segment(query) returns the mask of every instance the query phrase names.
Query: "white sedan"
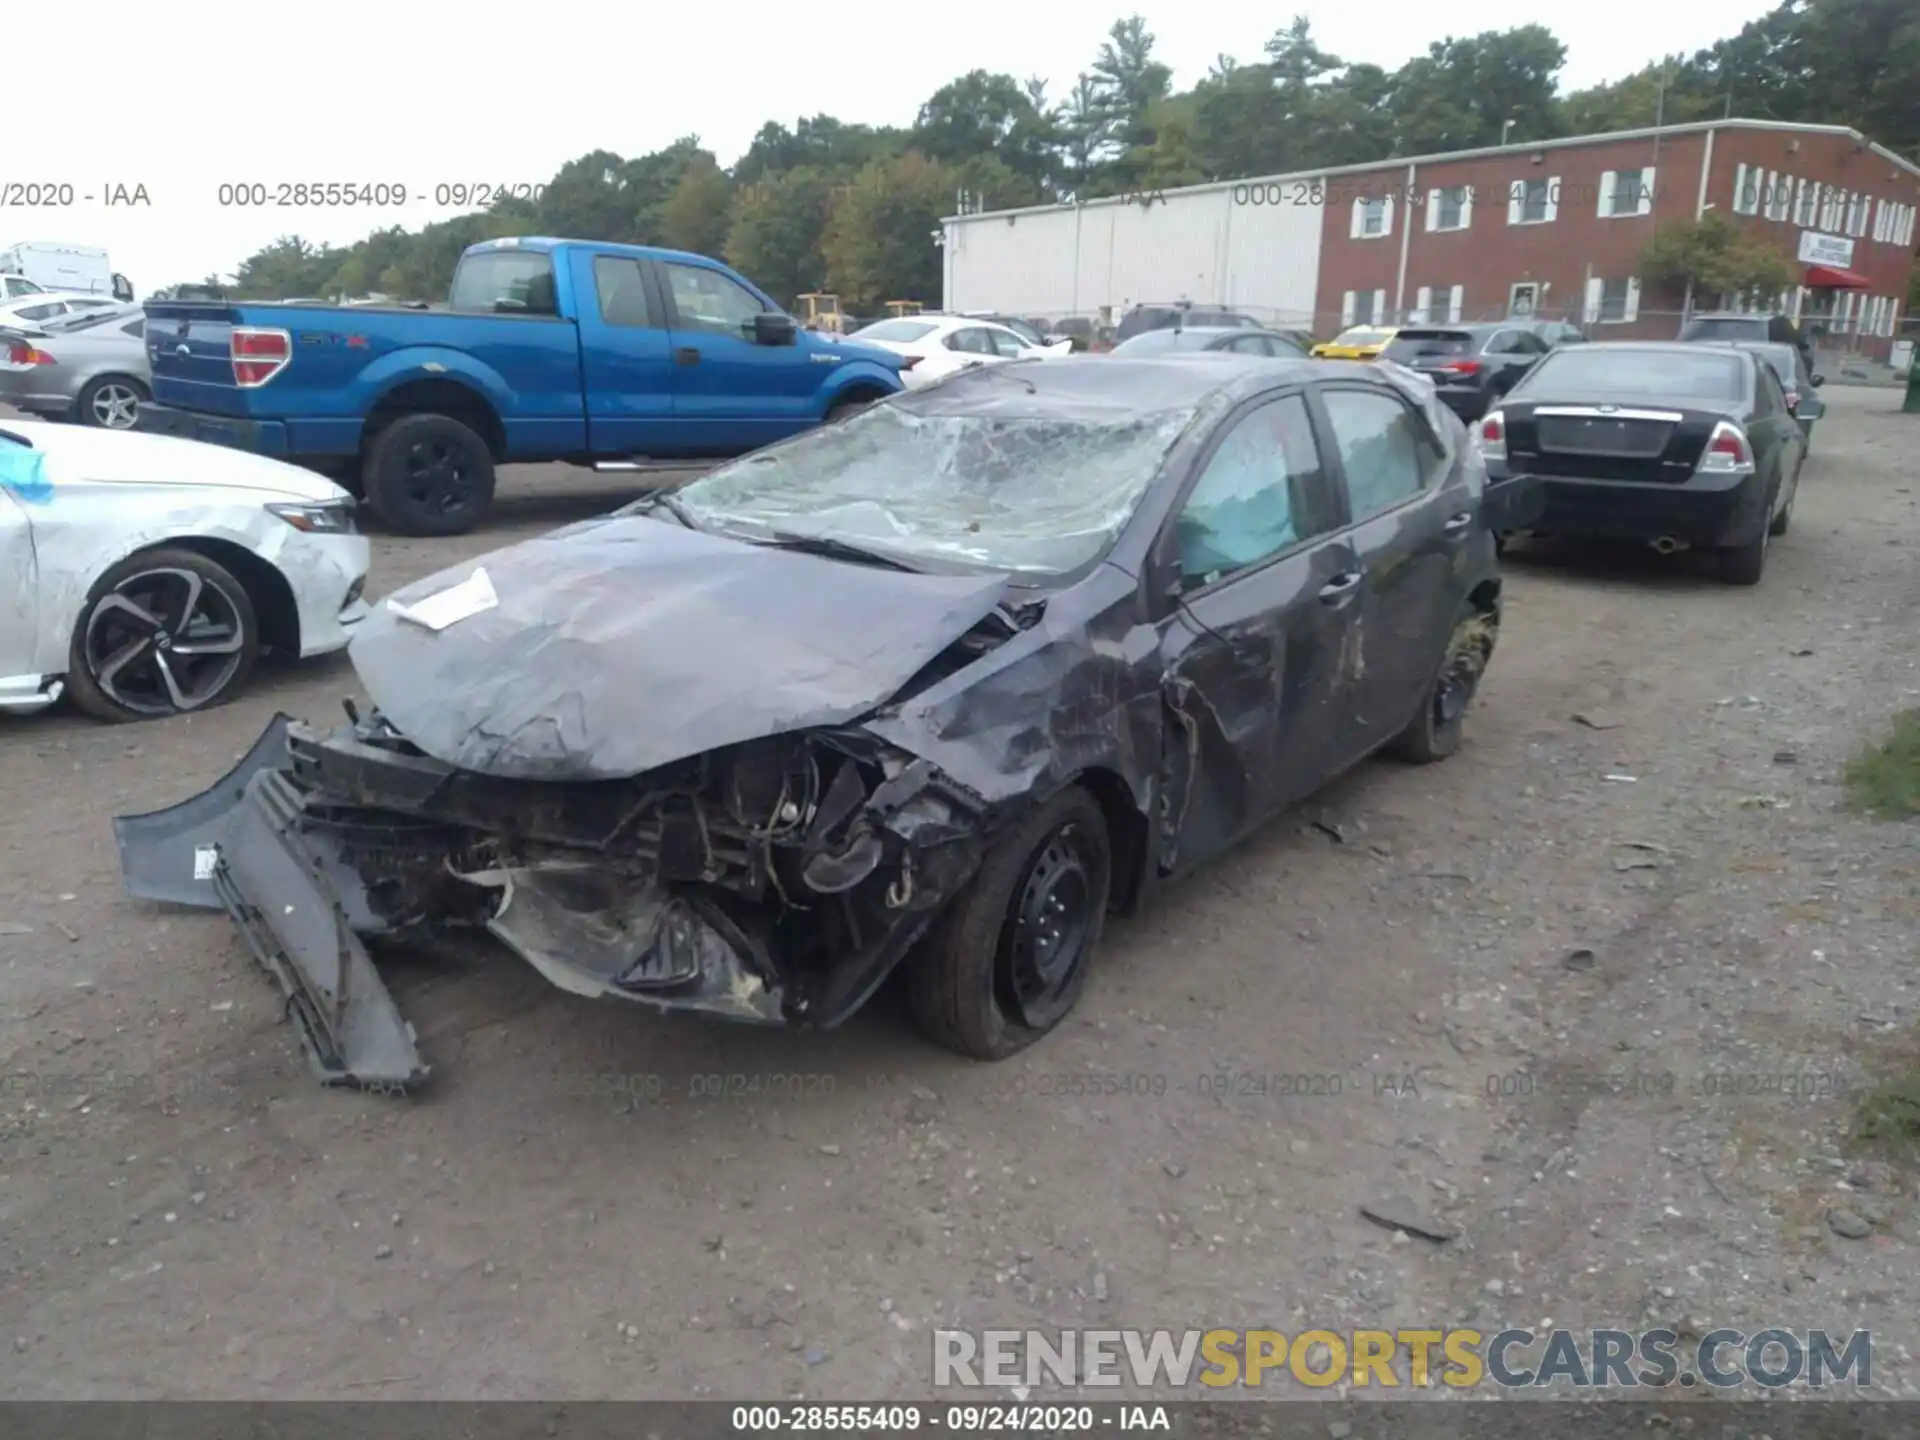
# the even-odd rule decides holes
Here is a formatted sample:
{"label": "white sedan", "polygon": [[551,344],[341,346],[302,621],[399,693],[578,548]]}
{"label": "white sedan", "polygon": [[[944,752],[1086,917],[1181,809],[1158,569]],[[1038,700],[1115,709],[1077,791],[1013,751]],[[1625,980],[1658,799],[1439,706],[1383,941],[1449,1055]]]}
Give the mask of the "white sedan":
{"label": "white sedan", "polygon": [[1051,358],[1068,353],[1068,347],[1036,346],[1005,325],[959,316],[929,315],[891,319],[868,326],[845,338],[877,345],[906,357],[901,379],[908,388],[919,388],[967,368],[1015,360]]}
{"label": "white sedan", "polygon": [[316,473],[246,452],[155,435],[0,418],[0,711],[39,711],[68,693],[87,713],[111,721],[139,720],[200,710],[223,701],[240,688],[263,648],[305,657],[339,650],[369,610],[362,593],[370,562],[370,543],[358,530],[351,496]]}

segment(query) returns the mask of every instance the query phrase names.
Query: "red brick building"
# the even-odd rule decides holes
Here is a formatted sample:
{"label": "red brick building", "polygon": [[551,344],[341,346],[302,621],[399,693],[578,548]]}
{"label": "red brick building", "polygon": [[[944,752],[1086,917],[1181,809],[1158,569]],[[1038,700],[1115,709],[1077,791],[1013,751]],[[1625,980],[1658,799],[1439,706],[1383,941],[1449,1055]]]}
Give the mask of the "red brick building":
{"label": "red brick building", "polygon": [[[1487,320],[1525,312],[1584,325],[1595,338],[1673,335],[1688,296],[1644,291],[1634,274],[1640,252],[1658,225],[1718,211],[1776,244],[1795,265],[1801,282],[1782,296],[1751,297],[1760,308],[1781,307],[1838,342],[1884,357],[1902,315],[1919,242],[1920,166],[1843,127],[1732,120],[1504,146],[1343,170],[1328,175],[1319,258],[1316,328],[1329,332],[1344,323]],[[1740,297],[1694,295],[1692,309],[1742,308]]]}

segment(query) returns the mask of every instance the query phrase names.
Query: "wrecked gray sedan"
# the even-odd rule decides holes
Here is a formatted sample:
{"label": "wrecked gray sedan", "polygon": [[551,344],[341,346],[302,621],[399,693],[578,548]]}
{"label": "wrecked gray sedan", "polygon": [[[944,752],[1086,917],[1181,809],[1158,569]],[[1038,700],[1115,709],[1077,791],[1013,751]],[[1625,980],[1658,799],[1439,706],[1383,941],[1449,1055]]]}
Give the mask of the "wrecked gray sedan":
{"label": "wrecked gray sedan", "polygon": [[1452,753],[1500,617],[1494,534],[1520,522],[1431,390],[1391,367],[1233,358],[1086,359],[983,368],[730,463],[687,485],[401,589],[364,622],[349,652],[374,709],[331,731],[279,718],[219,785],[181,806],[116,822],[125,877],[135,896],[225,909],[279,985],[319,1072],[329,1082],[407,1087],[427,1070],[365,947],[457,927],[486,932],[566,991],[754,1022],[835,1026],[900,967],[914,1016],[933,1039],[971,1057],[1004,1058],[1058,1025],[1080,994],[1104,921],[1377,749],[1427,762]]}

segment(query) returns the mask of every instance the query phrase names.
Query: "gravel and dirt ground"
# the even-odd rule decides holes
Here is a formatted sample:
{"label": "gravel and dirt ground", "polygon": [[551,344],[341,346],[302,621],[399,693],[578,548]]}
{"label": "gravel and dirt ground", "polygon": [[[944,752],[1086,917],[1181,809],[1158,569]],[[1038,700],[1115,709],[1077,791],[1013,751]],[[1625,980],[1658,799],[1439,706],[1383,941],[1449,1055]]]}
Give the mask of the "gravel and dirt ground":
{"label": "gravel and dirt ground", "polygon": [[[182,799],[223,772],[277,709],[327,719],[356,688],[346,661],[267,669],[240,703],[188,721],[114,729],[62,712],[0,725],[0,1397],[886,1397],[927,1394],[934,1327],[1526,1325],[1874,1329],[1876,1387],[1916,1389],[1901,1322],[1920,1312],[1913,1177],[1848,1146],[1858,1091],[1909,1053],[1920,855],[1915,827],[1856,819],[1840,806],[1845,758],[1918,692],[1916,419],[1897,415],[1898,392],[1833,387],[1789,534],[1757,591],[1722,586],[1696,558],[1515,552],[1506,628],[1459,757],[1430,769],[1371,763],[1111,936],[1078,1014],[1051,1040],[1001,1067],[973,1066],[924,1045],[884,1002],[832,1036],[729,1028],[569,998],[511,959],[457,954],[388,970],[436,1073],[427,1094],[401,1101],[318,1089],[275,1000],[223,916],[163,912],[122,898],[109,817]],[[376,590],[613,503],[608,478],[519,471],[487,533],[455,542],[377,541]],[[1358,1207],[1397,1194],[1451,1240],[1408,1240],[1363,1219]]]}

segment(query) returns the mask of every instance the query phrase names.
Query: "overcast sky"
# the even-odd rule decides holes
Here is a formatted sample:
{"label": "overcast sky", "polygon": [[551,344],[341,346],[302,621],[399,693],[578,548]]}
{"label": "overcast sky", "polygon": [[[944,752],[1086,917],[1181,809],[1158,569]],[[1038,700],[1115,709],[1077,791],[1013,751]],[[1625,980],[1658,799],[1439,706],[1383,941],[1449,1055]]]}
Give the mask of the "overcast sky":
{"label": "overcast sky", "polygon": [[[50,239],[106,246],[139,291],[230,269],[282,233],[345,244],[386,222],[415,227],[451,213],[430,203],[437,183],[544,183],[563,162],[598,147],[638,156],[692,132],[730,165],[765,121],[827,111],[846,121],[905,124],[939,84],[974,68],[1044,76],[1058,95],[1089,62],[1127,0],[958,0],[832,13],[816,6],[640,5],[627,0],[577,0],[544,6],[460,4],[439,0],[337,0],[285,8],[233,0],[122,0],[99,7],[103,40],[84,44],[85,63],[61,64],[24,86],[11,61],[13,124],[0,124],[0,245]],[[1310,15],[1320,44],[1344,58],[1393,68],[1443,35],[1547,22],[1570,50],[1561,84],[1572,89],[1629,74],[1663,52],[1701,48],[1772,8],[1761,0],[1621,0],[1590,8],[1495,0],[1458,10],[1421,0],[1305,0],[1269,5],[1139,0],[1161,58],[1184,89],[1222,52],[1248,61],[1297,8]],[[222,209],[221,183],[303,181],[396,183],[428,199],[395,211]],[[72,209],[17,209],[13,191],[22,181],[72,184]],[[145,185],[150,207],[103,207],[101,199],[110,185]]]}

